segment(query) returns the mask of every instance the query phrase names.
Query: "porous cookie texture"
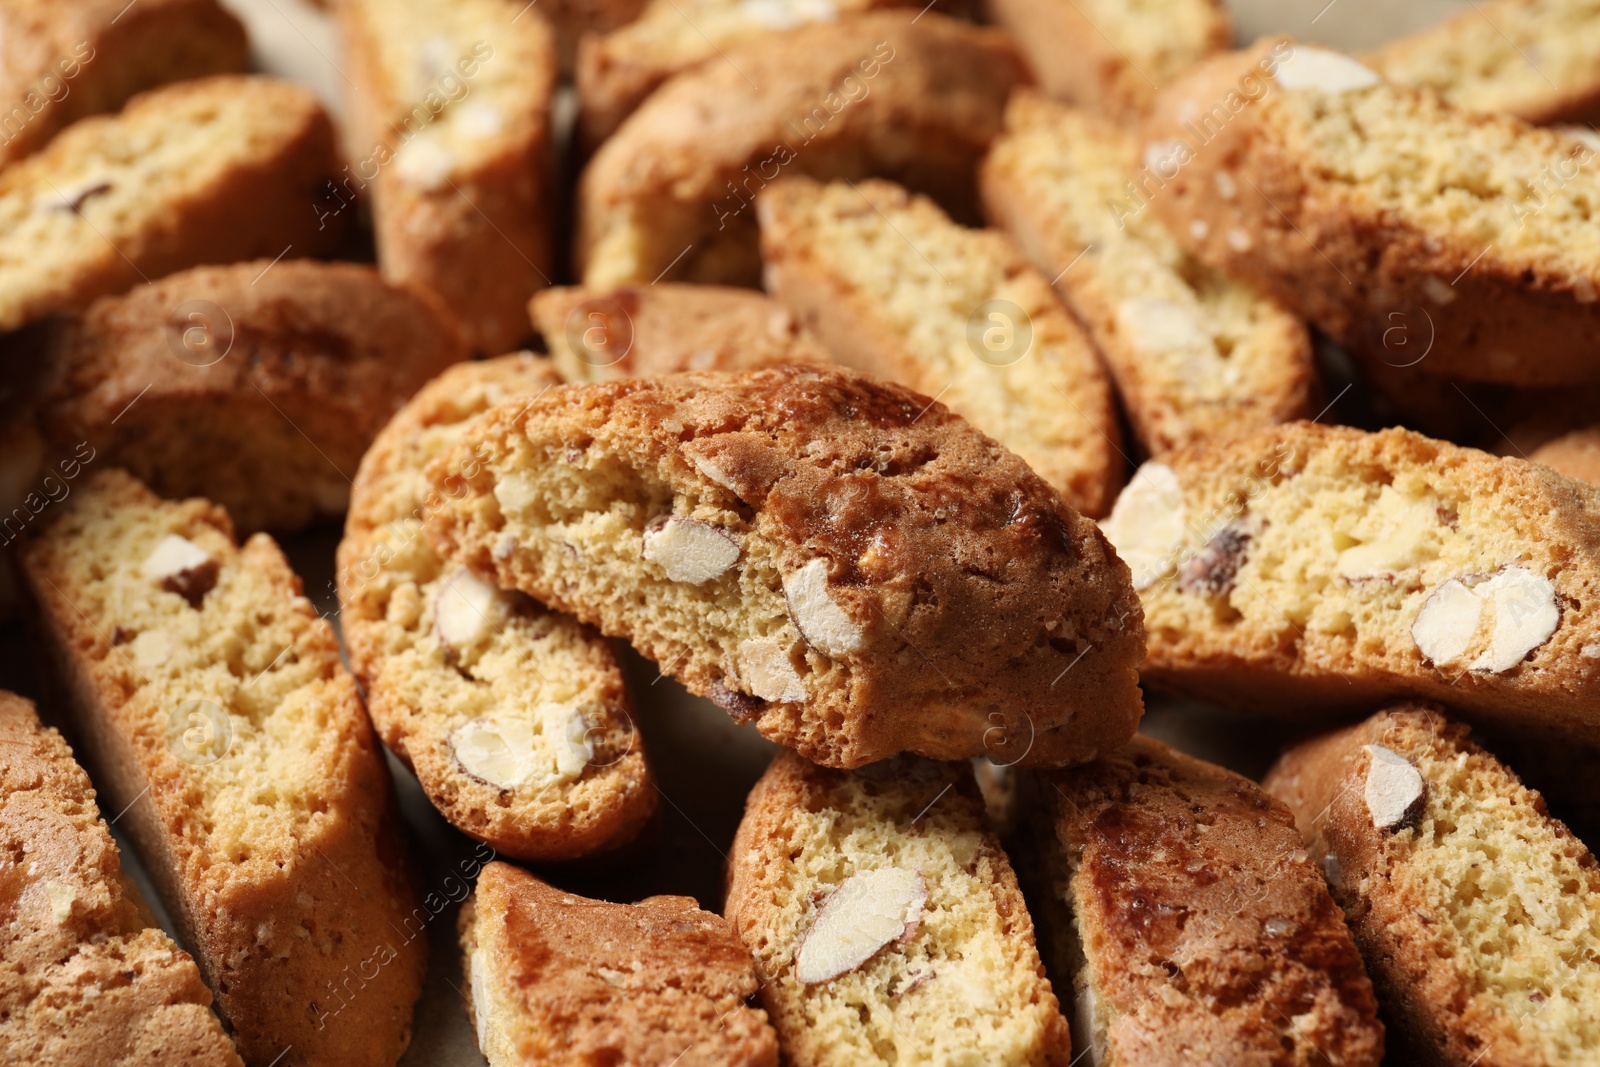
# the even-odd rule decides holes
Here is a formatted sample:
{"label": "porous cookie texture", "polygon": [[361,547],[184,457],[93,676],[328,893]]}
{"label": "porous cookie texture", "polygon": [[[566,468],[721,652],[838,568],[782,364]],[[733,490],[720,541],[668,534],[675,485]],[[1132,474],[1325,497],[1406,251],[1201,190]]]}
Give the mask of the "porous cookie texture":
{"label": "porous cookie texture", "polygon": [[949,759],[985,754],[1053,765],[1085,759],[1131,736],[1142,709],[1133,672],[1142,653],[1140,615],[1126,572],[1092,523],[1071,511],[1021,460],[937,403],[903,388],[835,368],[791,366],[756,372],[685,374],[656,379],[560,386],[533,401],[508,403],[486,415],[451,456],[429,469],[441,501],[427,516],[428,533],[445,557],[631,642],[670,674],[776,741],[832,766],[855,766],[909,750]]}
{"label": "porous cookie texture", "polygon": [[291,530],[344,511],[360,458],[390,415],[426,381],[467,354],[449,315],[435,299],[384,283],[373,268],[351,264],[264,260],[184,271],[120,296],[102,298],[51,332],[49,358],[56,375],[40,415],[46,434],[62,449],[86,442],[101,462],[123,466],[164,497],[204,496],[224,506],[239,530]]}
{"label": "porous cookie texture", "polygon": [[1025,75],[1006,35],[931,13],[897,10],[859,14],[752,39],[672,78],[648,99],[593,156],[580,180],[575,258],[584,285],[598,289],[668,280],[757,286],[760,276],[754,201],[760,189],[783,174],[835,178],[886,177],[933,196],[961,218],[976,218],[975,167],[999,128],[1006,96]]}
{"label": "porous cookie texture", "polygon": [[1376,73],[1346,56],[1281,39],[1207,62],[1162,94],[1144,130],[1146,170],[1137,179],[1143,199],[1197,258],[1258,287],[1350,347],[1380,348],[1396,329],[1410,332],[1426,355],[1416,366],[1429,374],[1528,386],[1600,380],[1589,340],[1600,326],[1600,258],[1590,237],[1600,193],[1595,149],[1557,131],[1534,128],[1513,117],[1457,111],[1430,92],[1387,85]]}
{"label": "porous cookie texture", "polygon": [[1135,134],[1090,112],[1019,91],[1007,106],[1006,131],[993,145],[979,176],[987,216],[1011,235],[1028,259],[1054,284],[1088,332],[1110,372],[1138,441],[1149,455],[1311,415],[1316,382],[1309,334],[1303,322],[1258,291],[1196,261],[1128,189],[1140,166],[1141,143]]}
{"label": "porous cookie texture", "polygon": [[46,530],[21,553],[22,576],[37,606],[38,636],[55,678],[69,702],[104,796],[135,845],[186,945],[190,946],[246,1063],[390,1067],[409,1043],[412,1005],[420,993],[426,945],[388,773],[329,624],[318,616],[274,541],[259,533],[237,548],[225,512],[204,500],[164,503],[128,474],[111,469],[85,479],[58,505]]}
{"label": "porous cookie texture", "polygon": [[781,753],[752,791],[731,853],[726,913],[756,961],[760,998],[778,1032],[786,1063],[799,1067],[871,1062],[910,1064],[1065,1065],[1072,1058],[1067,1028],[1035,947],[1033,924],[1006,855],[986,825],[981,802],[967,768],[904,758],[850,772],[821,769],[792,753]]}
{"label": "porous cookie texture", "polygon": [[[1468,729],[1426,706],[1410,704],[1390,708],[1354,726],[1303,743],[1285,753],[1266,780],[1265,786],[1291,806],[1314,860],[1321,864],[1363,952],[1397,1037],[1414,1045],[1413,1061],[1443,1065],[1494,1063],[1547,1066],[1600,1064],[1600,1023],[1592,1008],[1600,997],[1600,870],[1592,853],[1545,810],[1543,800],[1495,757],[1468,739]],[[1384,819],[1385,804],[1407,803],[1403,820]]]}
{"label": "porous cookie texture", "polygon": [[655,896],[631,905],[587,899],[560,890],[515,867],[497,862],[486,865],[460,917],[461,940],[469,983],[466,999],[480,1049],[493,1067],[587,1064],[694,1064],[709,1067],[777,1067],[778,1043],[763,1011],[745,1004],[758,987],[750,956],[723,918],[700,909],[691,897]]}
{"label": "porous cookie texture", "polygon": [[0,898],[8,921],[0,938],[0,1046],[8,1063],[86,1067],[243,1067],[211,1006],[211,997],[192,959],[158,928],[124,875],[116,847],[98,809],[94,789],[58,732],[41,726],[30,701],[0,691],[0,842],[6,857],[0,868]]}
{"label": "porous cookie texture", "polygon": [[550,116],[557,75],[555,36],[545,21],[545,7],[531,8],[513,0],[457,0],[443,5],[421,0],[353,0],[336,5],[350,76],[347,80],[352,118],[349,149],[359,185],[341,188],[336,207],[348,214],[369,181],[379,265],[387,279],[437,294],[459,319],[470,346],[481,353],[499,354],[521,342],[529,332],[523,306],[554,272],[550,225],[555,216]]}
{"label": "porous cookie texture", "polygon": [[100,0],[63,4],[50,0],[12,0],[0,14],[0,71],[0,97],[8,108],[0,135],[0,168],[37,150],[59,131],[78,119],[120,108],[131,96],[164,83],[246,70],[250,55],[244,26],[217,0],[150,0],[130,9],[125,0]]}
{"label": "porous cookie texture", "polygon": [[1395,84],[1431,89],[1456,107],[1471,111],[1508,113],[1537,124],[1568,122],[1587,125],[1600,117],[1600,5],[1591,0],[1492,0],[1428,29],[1397,39],[1362,57],[1364,62]]}
{"label": "porous cookie texture", "polygon": [[787,363],[829,362],[828,355],[785,306],[754,290],[720,286],[664,283],[650,286],[626,286],[607,291],[573,287],[553,288],[537,294],[530,303],[529,313],[544,338],[555,368],[567,381],[600,381],[631,377],[649,377],[684,371],[751,370]]}
{"label": "porous cookie texture", "polygon": [[319,223],[315,208],[336,168],[333,131],[326,113],[308,89],[267,77],[223,75],[178,83],[138,95],[121,112],[78,121],[38,152],[0,171],[0,330],[12,330],[46,314],[83,307],[95,298],[196,265],[275,257],[332,254],[343,245],[353,214]]}
{"label": "porous cookie texture", "polygon": [[1048,282],[1001,232],[960,227],[930,200],[884,180],[824,183],[793,177],[764,189],[757,202],[767,289],[788,306],[841,363],[893,380],[941,401],[1018,454],[1074,508],[1094,518],[1106,513],[1124,475],[1120,427],[1107,377],[1086,335],[1057,299]]}
{"label": "porous cookie texture", "polygon": [[1049,96],[1080,105],[1118,121],[1136,120],[1147,110],[1156,94],[1197,62],[1228,47],[1232,28],[1222,3],[1213,0],[986,0],[985,9],[994,22],[1015,36],[1035,82]]}
{"label": "porous cookie texture", "polygon": [[428,464],[446,457],[486,409],[508,399],[534,396],[559,381],[544,360],[525,354],[457,365],[423,388],[385,427],[362,463],[338,556],[341,625],[351,664],[379,735],[416,774],[429,799],[453,825],[506,855],[534,861],[566,860],[618,846],[635,836],[658,802],[618,665],[609,644],[587,627],[443,558],[429,546],[422,520],[434,497],[424,472]]}
{"label": "porous cookie texture", "polygon": [[1444,700],[1468,715],[1513,724],[1537,724],[1585,737],[1595,729],[1600,687],[1600,622],[1596,618],[1595,552],[1600,549],[1600,490],[1523,460],[1498,458],[1397,429],[1377,433],[1298,423],[1242,436],[1222,447],[1180,450],[1139,469],[1104,528],[1132,569],[1143,603],[1150,651],[1141,676],[1152,684],[1218,702],[1286,717],[1352,710],[1404,694]]}
{"label": "porous cookie texture", "polygon": [[1301,843],[1290,811],[1248,779],[1143,736],[1087,766],[1041,776],[1027,790],[1038,798],[1027,833],[1039,919],[1057,983],[1072,982],[1074,1040],[1081,1056],[1108,1064],[1220,1063],[1295,1066],[1333,1063],[1374,1067],[1383,1060],[1384,1030],[1360,954],[1317,866]]}

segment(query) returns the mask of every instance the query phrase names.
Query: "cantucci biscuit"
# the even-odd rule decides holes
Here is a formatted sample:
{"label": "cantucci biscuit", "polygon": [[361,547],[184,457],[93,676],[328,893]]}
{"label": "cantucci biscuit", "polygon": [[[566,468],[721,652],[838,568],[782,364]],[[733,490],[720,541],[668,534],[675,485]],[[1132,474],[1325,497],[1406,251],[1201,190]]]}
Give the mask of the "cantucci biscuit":
{"label": "cantucci biscuit", "polygon": [[503,591],[475,572],[452,564],[431,550],[421,524],[430,499],[426,466],[448,455],[482,413],[499,401],[536,395],[558,381],[546,362],[526,354],[455,366],[427,385],[388,423],[362,462],[337,560],[341,626],[352,667],[379,735],[415,772],[429,799],[453,825],[507,855],[533,861],[565,860],[617,847],[635,836],[656,808],[657,796],[632,720],[630,703],[613,651],[600,635],[518,593]]}
{"label": "cantucci biscuit", "polygon": [[1589,426],[1568,432],[1542,445],[1527,456],[1530,461],[1546,465],[1566,476],[1600,486],[1600,427]]}
{"label": "cantucci biscuit", "polygon": [[1018,454],[1075,509],[1094,518],[1105,514],[1125,474],[1120,429],[1108,379],[1089,340],[1041,276],[1003,233],[960,227],[929,200],[881,179],[825,184],[796,177],[763,189],[758,202],[766,285],[844,364],[890,379],[939,400]]}
{"label": "cantucci biscuit", "polygon": [[1125,570],[1091,523],[1072,511],[1021,460],[928,397],[839,368],[788,366],[764,371],[694,374],[556,387],[530,402],[510,401],[482,417],[452,454],[429,469],[440,502],[427,515],[428,534],[443,555],[503,588],[520,590],[632,644],[673,676],[770,738],[831,766],[856,766],[909,750],[945,760],[980,755],[1054,765],[1086,759],[1131,737],[1142,709],[1133,672],[1143,652],[1139,613]]}

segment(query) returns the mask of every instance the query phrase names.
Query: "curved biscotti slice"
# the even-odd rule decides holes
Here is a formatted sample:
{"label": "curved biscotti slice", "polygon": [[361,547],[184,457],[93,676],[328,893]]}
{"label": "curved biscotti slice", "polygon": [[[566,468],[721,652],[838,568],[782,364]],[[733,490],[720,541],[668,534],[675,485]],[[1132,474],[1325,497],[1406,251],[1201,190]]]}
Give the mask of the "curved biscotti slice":
{"label": "curved biscotti slice", "polygon": [[976,215],[974,168],[1000,126],[1005,98],[1024,75],[1009,40],[999,31],[971,26],[931,12],[919,17],[909,10],[861,14],[753,39],[672,78],[647,100],[593,156],[580,180],[575,257],[584,285],[599,289],[664,280],[758,285],[760,273],[754,205],[755,194],[781,174],[832,178],[888,177],[928,194],[964,218]]}
{"label": "curved biscotti slice", "polygon": [[0,168],[32,153],[72,121],[119,108],[133,95],[169,82],[246,70],[250,48],[243,25],[217,0],[144,0],[133,6],[122,0],[94,0],[65,4],[52,0],[12,0],[0,14],[0,40],[5,62],[0,63],[0,97],[9,109],[0,128]]}
{"label": "curved biscotti slice", "polygon": [[1530,461],[1546,465],[1568,477],[1594,484],[1600,484],[1600,427],[1590,426],[1571,431],[1542,445],[1527,456]]}
{"label": "curved biscotti slice", "polygon": [[471,347],[482,353],[504,353],[529,333],[523,305],[552,273],[553,175],[550,115],[557,73],[554,36],[539,9],[514,0],[453,0],[447,5],[418,0],[342,0],[337,9],[348,66],[352,123],[350,152],[361,189],[371,180],[378,263],[389,280],[437,294],[460,320]]}
{"label": "curved biscotti slice", "polygon": [[779,755],[751,793],[730,856],[725,913],[756,960],[760,1000],[777,1028],[786,1063],[800,1067],[877,1062],[986,1064],[1001,1067],[1065,1065],[1071,1058],[1066,1025],[1035,946],[1034,928],[1009,861],[984,819],[982,804],[967,768],[906,759],[853,772],[827,771],[787,751]]}
{"label": "curved biscotti slice", "polygon": [[308,261],[261,261],[183,271],[120,296],[102,298],[56,330],[48,345],[56,376],[40,414],[47,435],[64,449],[86,441],[105,462],[124,467],[166,498],[204,496],[224,506],[240,531],[289,530],[344,511],[360,458],[390,415],[426,381],[467,354],[446,311],[433,299],[388,285],[371,267]]}
{"label": "curved biscotti slice", "polygon": [[453,825],[507,855],[537,862],[570,859],[621,845],[636,834],[656,808],[657,797],[630,714],[630,702],[612,649],[598,634],[518,593],[509,593],[433,552],[421,527],[431,493],[424,471],[429,463],[445,458],[484,411],[502,400],[538,394],[558,381],[547,362],[525,354],[454,366],[421,390],[384,429],[361,464],[338,557],[340,621],[351,664],[380,737],[413,769],[430,800]]}
{"label": "curved biscotti slice", "polygon": [[164,503],[123,471],[110,469],[77,483],[44,532],[21,553],[23,578],[37,605],[38,635],[58,684],[71,704],[106,801],[115,808],[212,990],[243,1057],[248,1063],[393,1065],[409,1041],[412,1004],[420,993],[426,942],[412,910],[416,903],[388,773],[329,624],[319,618],[274,541],[260,534],[236,548],[225,512],[204,500]]}
{"label": "curved biscotti slice", "polygon": [[1144,465],[1123,493],[1104,529],[1134,573],[1150,639],[1143,679],[1193,696],[1284,716],[1347,709],[1406,694],[1437,698],[1476,715],[1511,723],[1540,723],[1585,736],[1600,723],[1600,490],[1523,460],[1498,458],[1396,429],[1373,433],[1301,422],[1246,435],[1220,447],[1185,449]]}
{"label": "curved biscotti slice", "polygon": [[1126,572],[1091,522],[1073,513],[1021,460],[927,397],[841,369],[793,366],[745,373],[709,373],[556,387],[534,401],[509,403],[487,414],[450,458],[429,468],[440,502],[428,512],[428,534],[445,555],[505,588],[516,588],[632,644],[692,690],[818,762],[852,767],[908,750],[951,759],[983,754],[1055,765],[1089,758],[1131,736],[1142,710],[1133,672],[1143,651],[1138,609]]}
{"label": "curved biscotti slice", "polygon": [[241,1061],[210,1007],[211,997],[192,959],[157,927],[122,870],[116,847],[96,805],[94,788],[57,731],[41,727],[30,701],[0,691],[0,844],[7,859],[0,865],[9,922],[0,932],[0,1044],[6,1063],[93,1067],[113,1063],[127,1067],[241,1067]]}
{"label": "curved biscotti slice", "polygon": [[1302,845],[1290,812],[1249,780],[1143,736],[1092,764],[1045,776],[1033,789],[1040,801],[1028,830],[1039,883],[1039,920],[1058,982],[1072,981],[1074,1039],[1089,1062],[1129,1066],[1180,1062],[1298,1067],[1329,1063],[1375,1067],[1383,1059],[1384,1031],[1360,954],[1318,868]]}
{"label": "curved biscotti slice", "polygon": [[1268,293],[1351,347],[1379,347],[1389,332],[1404,324],[1435,339],[1422,366],[1428,373],[1520,385],[1558,384],[1600,380],[1591,340],[1600,326],[1600,251],[1591,239],[1600,192],[1595,150],[1560,132],[1531,127],[1512,117],[1457,111],[1429,92],[1386,85],[1371,70],[1342,55],[1279,39],[1210,61],[1163,93],[1145,129],[1145,169],[1135,180],[1142,197],[1196,257]]}
{"label": "curved biscotti slice", "polygon": [[1309,335],[1303,322],[1253,289],[1195,261],[1128,188],[1140,165],[1140,142],[1133,133],[1089,113],[1019,91],[1007,106],[1006,131],[993,145],[979,175],[988,218],[1008,232],[1031,262],[1054,282],[1104,357],[1140,444],[1152,454],[1310,415],[1316,377]]}
{"label": "curved biscotti slice", "polygon": [[1116,121],[1136,120],[1148,109],[1156,94],[1197,62],[1229,46],[1232,26],[1220,0],[1159,0],[1147,3],[1127,3],[1122,0],[986,0],[985,7],[992,20],[1014,36],[1036,83],[1050,96],[1081,105]]}
{"label": "curved biscotti slice", "polygon": [[1421,705],[1401,705],[1341,731],[1302,743],[1283,755],[1264,785],[1292,808],[1315,862],[1323,865],[1334,896],[1345,910],[1399,1041],[1416,1045],[1413,1062],[1447,1065],[1499,1063],[1544,1067],[1600,1063],[1600,1024],[1593,1007],[1600,999],[1600,864],[1563,824],[1549,817],[1539,794],[1524,787],[1513,772],[1468,738],[1468,729]]}
{"label": "curved biscotti slice", "polygon": [[1362,59],[1391,83],[1430,89],[1458,108],[1474,111],[1507,113],[1537,124],[1568,122],[1587,125],[1600,118],[1600,5],[1591,0],[1490,0],[1426,30],[1393,40]]}
{"label": "curved biscotti slice", "polygon": [[1106,513],[1124,475],[1120,428],[1107,377],[1086,335],[1004,233],[960,227],[929,200],[881,179],[826,184],[796,177],[764,189],[757,202],[766,285],[844,364],[890,379],[941,401],[1017,453],[1076,509],[1094,518]]}
{"label": "curved biscotti slice", "polygon": [[592,148],[605,141],[654,90],[674,75],[747,40],[817,22],[831,22],[844,15],[893,6],[917,6],[898,0],[777,0],[756,4],[737,0],[651,0],[635,19],[606,34],[587,36],[578,42],[575,79],[579,102],[578,131],[581,141]]}
{"label": "curved biscotti slice", "polygon": [[175,84],[139,95],[116,115],[91,117],[76,123],[35,154],[0,171],[0,330],[10,330],[50,313],[83,307],[95,298],[198,264],[332,253],[341,247],[351,215],[319,220],[318,206],[337,164],[333,133],[327,114],[308,89],[267,77],[218,76]]}
{"label": "curved biscotti slice", "polygon": [[691,371],[759,369],[785,363],[828,363],[829,357],[783,305],[756,291],[732,287],[663,283],[651,286],[626,286],[606,292],[577,287],[552,288],[537,294],[529,304],[530,317],[543,335],[556,370],[568,381],[599,381]]}
{"label": "curved biscotti slice", "polygon": [[701,910],[690,897],[655,896],[631,905],[582,898],[562,891],[511,865],[487,863],[459,920],[468,981],[467,1004],[477,1032],[478,1045],[492,1067],[564,1067],[569,1064],[694,1064],[709,1067],[777,1067],[779,1046],[763,1011],[745,1005],[758,987],[749,954],[722,917]]}

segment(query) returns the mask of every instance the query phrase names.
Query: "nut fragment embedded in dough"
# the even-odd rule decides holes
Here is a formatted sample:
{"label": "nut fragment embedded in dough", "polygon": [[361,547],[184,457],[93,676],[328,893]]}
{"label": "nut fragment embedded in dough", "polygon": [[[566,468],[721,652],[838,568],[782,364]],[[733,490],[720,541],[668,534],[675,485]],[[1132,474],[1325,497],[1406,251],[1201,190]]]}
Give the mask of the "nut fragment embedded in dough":
{"label": "nut fragment embedded in dough", "polygon": [[863,631],[832,598],[829,592],[827,560],[818,558],[808,562],[797,571],[787,576],[783,582],[790,617],[808,644],[827,656],[837,656],[858,650],[863,642]]}
{"label": "nut fragment embedded in dough", "polygon": [[161,588],[180,595],[194,607],[198,607],[207,592],[213,588],[219,574],[219,564],[199,546],[179,535],[169,533],[159,541],[143,562],[141,572],[147,579],[157,582]]}
{"label": "nut fragment embedded in dough", "polygon": [[1554,587],[1545,577],[1520,567],[1508,566],[1486,579],[1452,579],[1442,584],[1425,602],[1412,626],[1412,636],[1422,654],[1438,667],[1460,661],[1476,644],[1483,644],[1482,650],[1468,665],[1469,670],[1502,673],[1515,667],[1532,651],[1547,642],[1560,624],[1560,610]]}
{"label": "nut fragment embedded in dough", "polygon": [[802,940],[795,961],[795,978],[804,985],[817,984],[856,970],[886,946],[914,932],[926,900],[926,883],[920,872],[896,867],[859,871],[843,881],[824,902]]}
{"label": "nut fragment embedded in dough", "polygon": [[1381,78],[1375,72],[1348,56],[1336,52],[1299,45],[1295,45],[1290,55],[1281,61],[1274,76],[1278,86],[1288,90],[1307,89],[1338,93],[1368,88],[1380,84]]}
{"label": "nut fragment embedded in dough", "polygon": [[433,619],[435,635],[449,650],[460,650],[468,647],[490,632],[495,625],[496,608],[505,595],[497,588],[464,567],[458,567],[435,589],[433,597]]}
{"label": "nut fragment embedded in dough", "polygon": [[1184,493],[1175,471],[1164,463],[1146,462],[1136,473],[1117,498],[1110,516],[1101,522],[1101,528],[1131,572],[1134,588],[1141,590],[1153,584],[1167,573],[1185,538]]}
{"label": "nut fragment embedded in dough", "polygon": [[461,724],[450,735],[449,742],[454,759],[468,775],[498,789],[513,789],[526,785],[542,786],[580,776],[593,755],[584,718],[572,708],[551,704],[534,709],[541,720],[542,735],[528,720],[484,717]]}
{"label": "nut fragment embedded in dough", "polygon": [[791,662],[788,649],[782,641],[770,638],[755,638],[742,641],[738,647],[739,673],[753,695],[763,700],[775,702],[798,702],[807,698],[804,683]]}
{"label": "nut fragment embedded in dough", "polygon": [[1426,790],[1425,782],[1416,768],[1402,756],[1383,746],[1368,743],[1364,748],[1370,758],[1364,786],[1364,799],[1374,825],[1379,830],[1395,830],[1413,821],[1420,814]]}
{"label": "nut fragment embedded in dough", "polygon": [[659,563],[672,581],[699,584],[718,578],[734,566],[741,554],[740,545],[731,533],[714,524],[681,516],[667,516],[650,524],[644,532],[642,554],[645,559]]}

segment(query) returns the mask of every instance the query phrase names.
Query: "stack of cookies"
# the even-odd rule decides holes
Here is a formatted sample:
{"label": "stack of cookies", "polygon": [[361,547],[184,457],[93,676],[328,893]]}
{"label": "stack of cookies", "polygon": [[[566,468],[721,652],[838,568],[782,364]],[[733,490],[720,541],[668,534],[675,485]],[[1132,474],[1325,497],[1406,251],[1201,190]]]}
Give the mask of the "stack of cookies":
{"label": "stack of cookies", "polygon": [[918,9],[892,0],[621,0],[601,4],[342,0],[316,19],[339,43],[340,99],[246,68],[251,30],[212,0],[14,2],[0,17],[12,109],[0,135],[0,650],[0,1063],[303,1067],[418,1064],[788,1067],[1164,1065],[1600,1067],[1600,470],[1598,150],[1600,6],[1575,0],[1507,0],[1359,55],[1274,35],[1235,52],[1229,13],[1214,0],[1006,0]]}

